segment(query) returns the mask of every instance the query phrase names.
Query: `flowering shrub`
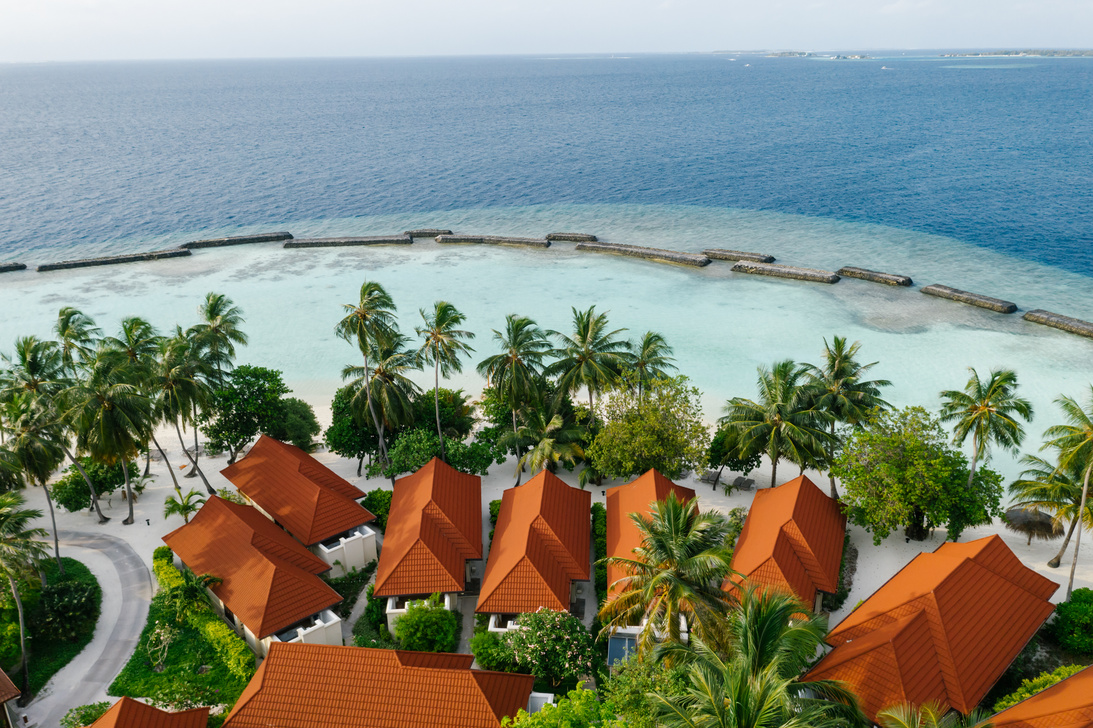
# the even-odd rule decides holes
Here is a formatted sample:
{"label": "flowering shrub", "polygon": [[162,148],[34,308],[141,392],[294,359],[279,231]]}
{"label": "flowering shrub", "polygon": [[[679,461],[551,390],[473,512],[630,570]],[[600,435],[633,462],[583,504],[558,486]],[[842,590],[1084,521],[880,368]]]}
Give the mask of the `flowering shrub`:
{"label": "flowering shrub", "polygon": [[555,687],[567,681],[576,679],[591,672],[594,650],[591,636],[580,621],[569,613],[541,608],[535,612],[520,615],[516,622],[519,628],[508,632],[506,637],[509,642],[516,663],[520,668]]}

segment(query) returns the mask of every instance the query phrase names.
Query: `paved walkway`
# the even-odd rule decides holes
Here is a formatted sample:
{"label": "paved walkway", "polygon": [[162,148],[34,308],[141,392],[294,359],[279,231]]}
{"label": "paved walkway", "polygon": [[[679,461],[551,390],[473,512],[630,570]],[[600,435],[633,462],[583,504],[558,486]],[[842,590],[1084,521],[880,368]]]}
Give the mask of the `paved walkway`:
{"label": "paved walkway", "polygon": [[[100,582],[103,590],[102,612],[92,640],[77,657],[53,677],[32,703],[23,710],[31,727],[56,728],[64,715],[71,707],[109,699],[105,690],[124,666],[136,647],[140,633],[144,626],[153,589],[151,574],[143,561],[128,543],[115,536],[71,531],[59,531],[62,554],[84,562]],[[17,717],[17,725],[23,725],[21,717]]]}

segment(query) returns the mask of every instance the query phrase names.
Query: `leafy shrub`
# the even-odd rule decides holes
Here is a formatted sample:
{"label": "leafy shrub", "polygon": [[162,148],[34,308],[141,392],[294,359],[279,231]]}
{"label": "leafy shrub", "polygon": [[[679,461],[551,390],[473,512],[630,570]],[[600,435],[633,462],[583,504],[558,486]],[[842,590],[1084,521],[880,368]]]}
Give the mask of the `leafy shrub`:
{"label": "leafy shrub", "polygon": [[[386,600],[382,598],[372,599],[372,588],[370,584],[366,592],[369,599],[364,615],[356,622],[353,628],[354,645],[358,647],[364,647],[388,649],[398,649],[399,645],[390,634],[386,626],[386,621],[382,607]],[[368,610],[374,602],[381,605],[379,612],[380,617],[378,625],[375,621],[375,613],[370,615]]]}
{"label": "leafy shrub", "polygon": [[502,726],[515,726],[519,728],[604,728],[615,724],[615,717],[608,706],[599,702],[595,692],[578,688],[573,690],[554,704],[547,704],[540,712],[529,714],[523,709],[519,710],[514,720],[506,716],[502,722]]}
{"label": "leafy shrub", "polygon": [[[470,404],[468,396],[461,390],[452,390],[441,387],[438,392],[439,403],[440,423],[447,444],[448,439],[465,439],[470,433],[475,423],[474,411]],[[415,395],[412,402],[413,414],[413,427],[436,430],[436,404],[434,398],[434,390],[427,390]]]}
{"label": "leafy shrub", "polygon": [[520,615],[516,621],[520,629],[510,631],[506,636],[517,665],[554,688],[592,672],[594,652],[592,637],[578,619],[569,613],[541,608],[535,612]]}
{"label": "leafy shrub", "polygon": [[266,432],[269,436],[281,441],[289,443],[305,451],[310,451],[313,447],[313,439],[320,433],[321,429],[313,409],[309,404],[299,398],[282,398],[281,403],[281,411],[268,425]]}
{"label": "leafy shrub", "polygon": [[1084,587],[1074,590],[1069,601],[1056,605],[1056,617],[1052,625],[1053,635],[1064,648],[1083,655],[1093,655],[1093,590]]}
{"label": "leafy shrub", "polygon": [[362,569],[355,569],[340,577],[333,577],[325,578],[327,582],[344,600],[333,608],[341,619],[346,620],[349,616],[375,570],[377,565],[376,560],[372,560]]}
{"label": "leafy shrub", "polygon": [[848,530],[844,537],[844,546],[837,591],[833,594],[822,594],[822,606],[825,611],[832,612],[841,608],[848,597],[853,584],[853,580],[856,570],[858,555],[858,549],[851,543]]}
{"label": "leafy shrub", "polygon": [[216,495],[224,500],[240,505],[247,505],[246,499],[235,490],[227,488],[223,488],[216,491]]}
{"label": "leafy shrub", "polygon": [[490,530],[488,536],[488,540],[492,543],[502,501],[500,499],[490,501],[488,506],[489,508]]}
{"label": "leafy shrub", "polygon": [[17,621],[5,621],[0,627],[0,668],[7,669],[14,667],[20,659],[21,652],[20,631]]}
{"label": "leafy shrub", "polygon": [[1085,669],[1085,665],[1064,665],[1053,671],[1045,672],[1034,678],[1022,681],[1020,688],[998,701],[992,709],[992,713],[996,713],[1011,707],[1035,694],[1040,692]]}
{"label": "leafy shrub", "polygon": [[80,581],[65,580],[43,586],[41,593],[40,611],[35,620],[35,633],[36,637],[54,640],[77,640],[80,635],[93,630],[99,616],[101,600],[101,589],[97,583],[88,583]]}
{"label": "leafy shrub", "polygon": [[71,709],[60,719],[60,728],[80,728],[84,726],[89,726],[96,721],[111,707],[111,703],[107,701],[78,706]]}
{"label": "leafy shrub", "polygon": [[749,509],[742,507],[738,507],[730,510],[727,516],[728,530],[726,536],[726,542],[730,548],[734,548],[745,523]]}
{"label": "leafy shrub", "polygon": [[594,503],[591,508],[592,531],[595,553],[594,581],[598,605],[602,606],[607,596],[608,586],[607,567],[601,560],[607,557],[606,536],[607,529],[606,520],[606,507],[600,503]]}
{"label": "leafy shrub", "polygon": [[[70,465],[52,487],[51,494],[54,502],[60,507],[69,512],[75,512],[88,509],[91,505],[91,492],[85,480],[75,465]],[[81,458],[80,462],[101,498],[112,493],[124,484],[124,474],[121,463],[112,466],[106,466],[87,458]],[[136,482],[139,478],[140,473],[136,464],[129,461],[128,466],[131,481]]]}
{"label": "leafy shrub", "polygon": [[367,600],[362,619],[366,621],[374,630],[386,629],[386,605],[387,599],[383,597],[374,597],[374,585],[370,584],[366,590],[366,596]]}
{"label": "leafy shrub", "polygon": [[688,672],[684,666],[678,664],[670,668],[663,662],[657,662],[649,657],[641,658],[636,653],[615,664],[614,668],[599,685],[601,698],[620,719],[620,723],[630,728],[655,728],[655,702],[649,694],[656,693],[666,698],[671,698],[683,694],[689,684]]}
{"label": "leafy shrub", "polygon": [[462,618],[460,613],[451,611],[445,608],[439,594],[433,594],[429,599],[409,603],[406,614],[398,618],[395,624],[395,636],[403,649],[428,652],[455,652],[459,646]]}
{"label": "leafy shrub", "polygon": [[368,492],[363,500],[363,506],[377,518],[373,524],[381,531],[385,530],[386,525],[390,510],[393,493],[389,490],[379,489],[375,489]]}
{"label": "leafy shrub", "polygon": [[506,672],[514,672],[518,670],[512,651],[506,640],[494,632],[484,631],[474,635],[470,641],[470,648],[480,668],[487,670]]}

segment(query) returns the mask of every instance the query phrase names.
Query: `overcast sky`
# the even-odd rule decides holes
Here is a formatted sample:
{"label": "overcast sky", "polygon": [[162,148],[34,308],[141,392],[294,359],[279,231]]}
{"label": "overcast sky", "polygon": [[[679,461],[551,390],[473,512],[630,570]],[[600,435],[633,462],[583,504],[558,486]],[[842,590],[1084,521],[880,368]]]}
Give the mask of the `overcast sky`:
{"label": "overcast sky", "polygon": [[0,0],[0,62],[118,59],[529,54],[558,53],[699,52],[726,49],[891,49],[1085,47],[1093,45],[1093,0],[721,0]]}

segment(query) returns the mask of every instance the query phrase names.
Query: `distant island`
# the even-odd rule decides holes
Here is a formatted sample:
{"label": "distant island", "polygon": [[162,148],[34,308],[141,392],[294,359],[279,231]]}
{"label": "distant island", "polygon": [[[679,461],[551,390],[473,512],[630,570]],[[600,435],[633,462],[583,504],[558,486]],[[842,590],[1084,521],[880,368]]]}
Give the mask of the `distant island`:
{"label": "distant island", "polygon": [[837,60],[846,60],[851,59],[856,60],[869,59],[870,56],[860,54],[842,55],[838,55],[820,54],[812,52],[792,51],[781,51],[769,53],[766,57],[771,58],[825,58]]}
{"label": "distant island", "polygon": [[951,53],[941,54],[941,57],[994,57],[998,56],[1013,57],[1093,57],[1093,50],[1070,50],[1048,49],[1026,49],[1024,50],[1002,50],[978,52]]}

